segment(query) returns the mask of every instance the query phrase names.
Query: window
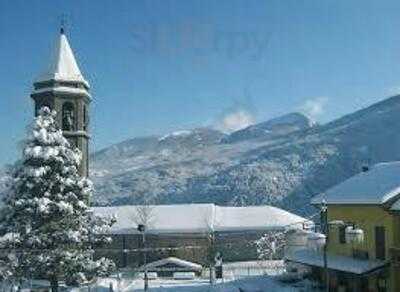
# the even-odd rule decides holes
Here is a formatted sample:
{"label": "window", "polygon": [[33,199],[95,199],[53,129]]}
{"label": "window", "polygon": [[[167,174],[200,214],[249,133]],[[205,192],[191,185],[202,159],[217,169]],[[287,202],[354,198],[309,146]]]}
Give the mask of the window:
{"label": "window", "polygon": [[74,131],[75,129],[75,121],[74,106],[71,102],[67,102],[63,104],[62,111],[62,130],[67,131]]}
{"label": "window", "polygon": [[385,241],[385,227],[381,226],[376,226],[375,229],[375,242],[376,248],[375,246],[376,254],[376,259],[384,260],[385,258],[385,246],[386,248]]}
{"label": "window", "polygon": [[345,229],[346,231],[346,226],[339,226],[339,231],[338,229],[339,237],[339,243],[344,244],[346,243],[346,236]]}

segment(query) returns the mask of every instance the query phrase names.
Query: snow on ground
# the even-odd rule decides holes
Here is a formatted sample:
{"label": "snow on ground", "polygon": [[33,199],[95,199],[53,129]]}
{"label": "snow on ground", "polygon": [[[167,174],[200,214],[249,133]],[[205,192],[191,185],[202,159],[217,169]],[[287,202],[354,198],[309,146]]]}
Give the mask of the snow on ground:
{"label": "snow on ground", "polygon": [[[207,273],[201,277],[193,280],[176,280],[169,278],[160,278],[149,281],[149,291],[160,292],[260,292],[281,291],[285,292],[316,291],[311,289],[310,283],[306,281],[302,281],[295,283],[284,283],[278,280],[284,271],[284,266],[283,261],[253,261],[249,262],[241,262],[224,264],[224,280],[218,279],[214,285],[210,285]],[[86,292],[90,291],[101,292],[109,292],[111,286],[114,292],[138,292],[143,291],[144,283],[143,278],[121,278],[113,277],[99,279],[96,284],[87,287],[63,289],[61,291],[76,292]],[[2,287],[0,282],[0,292]]]}
{"label": "snow on ground", "polygon": [[[278,276],[263,275],[259,276],[247,277],[236,280],[229,279],[219,280],[212,286],[209,283],[208,279],[203,278],[199,278],[192,280],[177,280],[161,278],[149,281],[149,291],[158,292],[262,292],[279,291],[286,292],[315,291],[310,289],[309,283],[305,281],[290,284],[279,281]],[[113,292],[138,292],[143,291],[144,283],[142,279],[123,279],[119,280],[115,278],[103,278],[98,281],[96,285],[91,285],[90,287],[72,288],[63,288],[60,290],[67,292],[85,292],[89,291],[102,292],[109,292],[111,287]],[[11,286],[0,283],[0,291],[11,291]],[[29,287],[25,287],[20,291],[30,291]],[[13,290],[16,291],[17,287]]]}
{"label": "snow on ground", "polygon": [[[254,292],[281,291],[285,292],[292,291],[304,291],[305,285],[304,283],[298,285],[282,283],[274,276],[263,276],[249,277],[237,280],[226,280],[223,282],[220,280],[211,287],[207,279],[183,280],[161,279],[151,280],[149,286],[149,291],[160,292],[242,292]],[[113,279],[113,287],[114,291],[129,292],[143,291],[143,280],[136,280],[129,283],[122,281],[118,287],[118,282]],[[107,292],[110,286],[108,279],[103,279],[96,291]]]}
{"label": "snow on ground", "polygon": [[[303,291],[307,283],[303,282],[297,284],[289,284],[280,282],[278,278],[284,271],[284,262],[279,261],[255,261],[230,263],[224,264],[224,280],[219,280],[211,287],[206,273],[203,277],[192,280],[179,280],[160,278],[150,281],[149,284],[150,291],[161,292],[241,292],[288,291]],[[100,279],[97,285],[97,291],[102,292],[106,292],[110,287],[111,282],[114,290],[115,291],[126,292],[143,291],[144,284],[142,279],[121,279],[119,282],[116,278]]]}

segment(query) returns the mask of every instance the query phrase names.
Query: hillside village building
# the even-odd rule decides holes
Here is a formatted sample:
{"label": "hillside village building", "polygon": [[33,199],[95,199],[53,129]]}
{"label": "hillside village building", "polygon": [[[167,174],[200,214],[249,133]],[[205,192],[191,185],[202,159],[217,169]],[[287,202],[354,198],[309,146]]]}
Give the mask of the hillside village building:
{"label": "hillside village building", "polygon": [[[225,261],[257,260],[258,256],[254,242],[264,234],[270,232],[280,232],[290,229],[298,229],[309,228],[313,225],[309,220],[275,207],[268,206],[232,207],[217,206],[213,204],[185,204],[181,205],[157,205],[149,207],[148,228],[146,234],[146,247],[150,249],[149,254],[149,261],[170,257],[176,257],[206,265],[211,254],[221,253]],[[142,206],[118,206],[114,207],[93,207],[94,214],[103,215],[115,215],[117,222],[112,228],[113,242],[108,246],[104,246],[98,250],[98,256],[104,255],[111,256],[119,266],[124,267],[128,266],[137,267],[141,264],[140,248],[143,248],[140,234],[137,230],[138,223],[136,215]]]}
{"label": "hillside village building", "polygon": [[[318,206],[327,203],[327,220],[329,228],[327,243],[327,265],[329,272],[329,281],[330,291],[400,291],[400,170],[400,162],[389,162],[387,163],[379,163],[339,184],[312,199],[311,204]],[[321,250],[309,250],[303,249],[289,256],[288,261],[305,264],[312,267],[313,275],[322,282],[324,278],[324,267],[323,254]],[[356,230],[363,240],[349,242],[348,235],[351,230]]]}

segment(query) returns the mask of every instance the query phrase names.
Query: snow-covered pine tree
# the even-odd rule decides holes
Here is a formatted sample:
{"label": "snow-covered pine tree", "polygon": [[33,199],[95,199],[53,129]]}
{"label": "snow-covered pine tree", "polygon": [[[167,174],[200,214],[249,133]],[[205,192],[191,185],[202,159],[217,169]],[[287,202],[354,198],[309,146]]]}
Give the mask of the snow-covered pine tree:
{"label": "snow-covered pine tree", "polygon": [[81,177],[78,173],[78,169],[81,158],[79,150],[72,146],[63,136],[55,121],[55,112],[43,107],[34,121],[23,151],[23,157],[13,172],[9,191],[4,200],[4,205],[0,213],[0,229],[5,233],[13,234],[16,239],[8,241],[7,248],[14,250],[17,263],[12,263],[14,276],[18,279],[46,279],[50,281],[53,292],[58,290],[59,281],[65,281],[67,285],[76,285],[106,274],[114,268],[114,263],[110,260],[104,258],[93,260],[94,245],[109,239],[97,235],[104,234],[113,222],[107,218],[99,218],[91,214],[88,204],[92,193],[92,184],[89,179]]}

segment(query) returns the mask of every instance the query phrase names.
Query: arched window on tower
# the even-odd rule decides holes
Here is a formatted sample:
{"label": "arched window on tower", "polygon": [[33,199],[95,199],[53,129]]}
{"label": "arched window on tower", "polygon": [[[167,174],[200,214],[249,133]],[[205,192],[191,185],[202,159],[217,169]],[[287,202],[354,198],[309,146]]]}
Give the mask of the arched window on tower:
{"label": "arched window on tower", "polygon": [[62,111],[62,130],[65,131],[74,131],[75,129],[75,115],[74,106],[71,102],[67,102],[63,104]]}

